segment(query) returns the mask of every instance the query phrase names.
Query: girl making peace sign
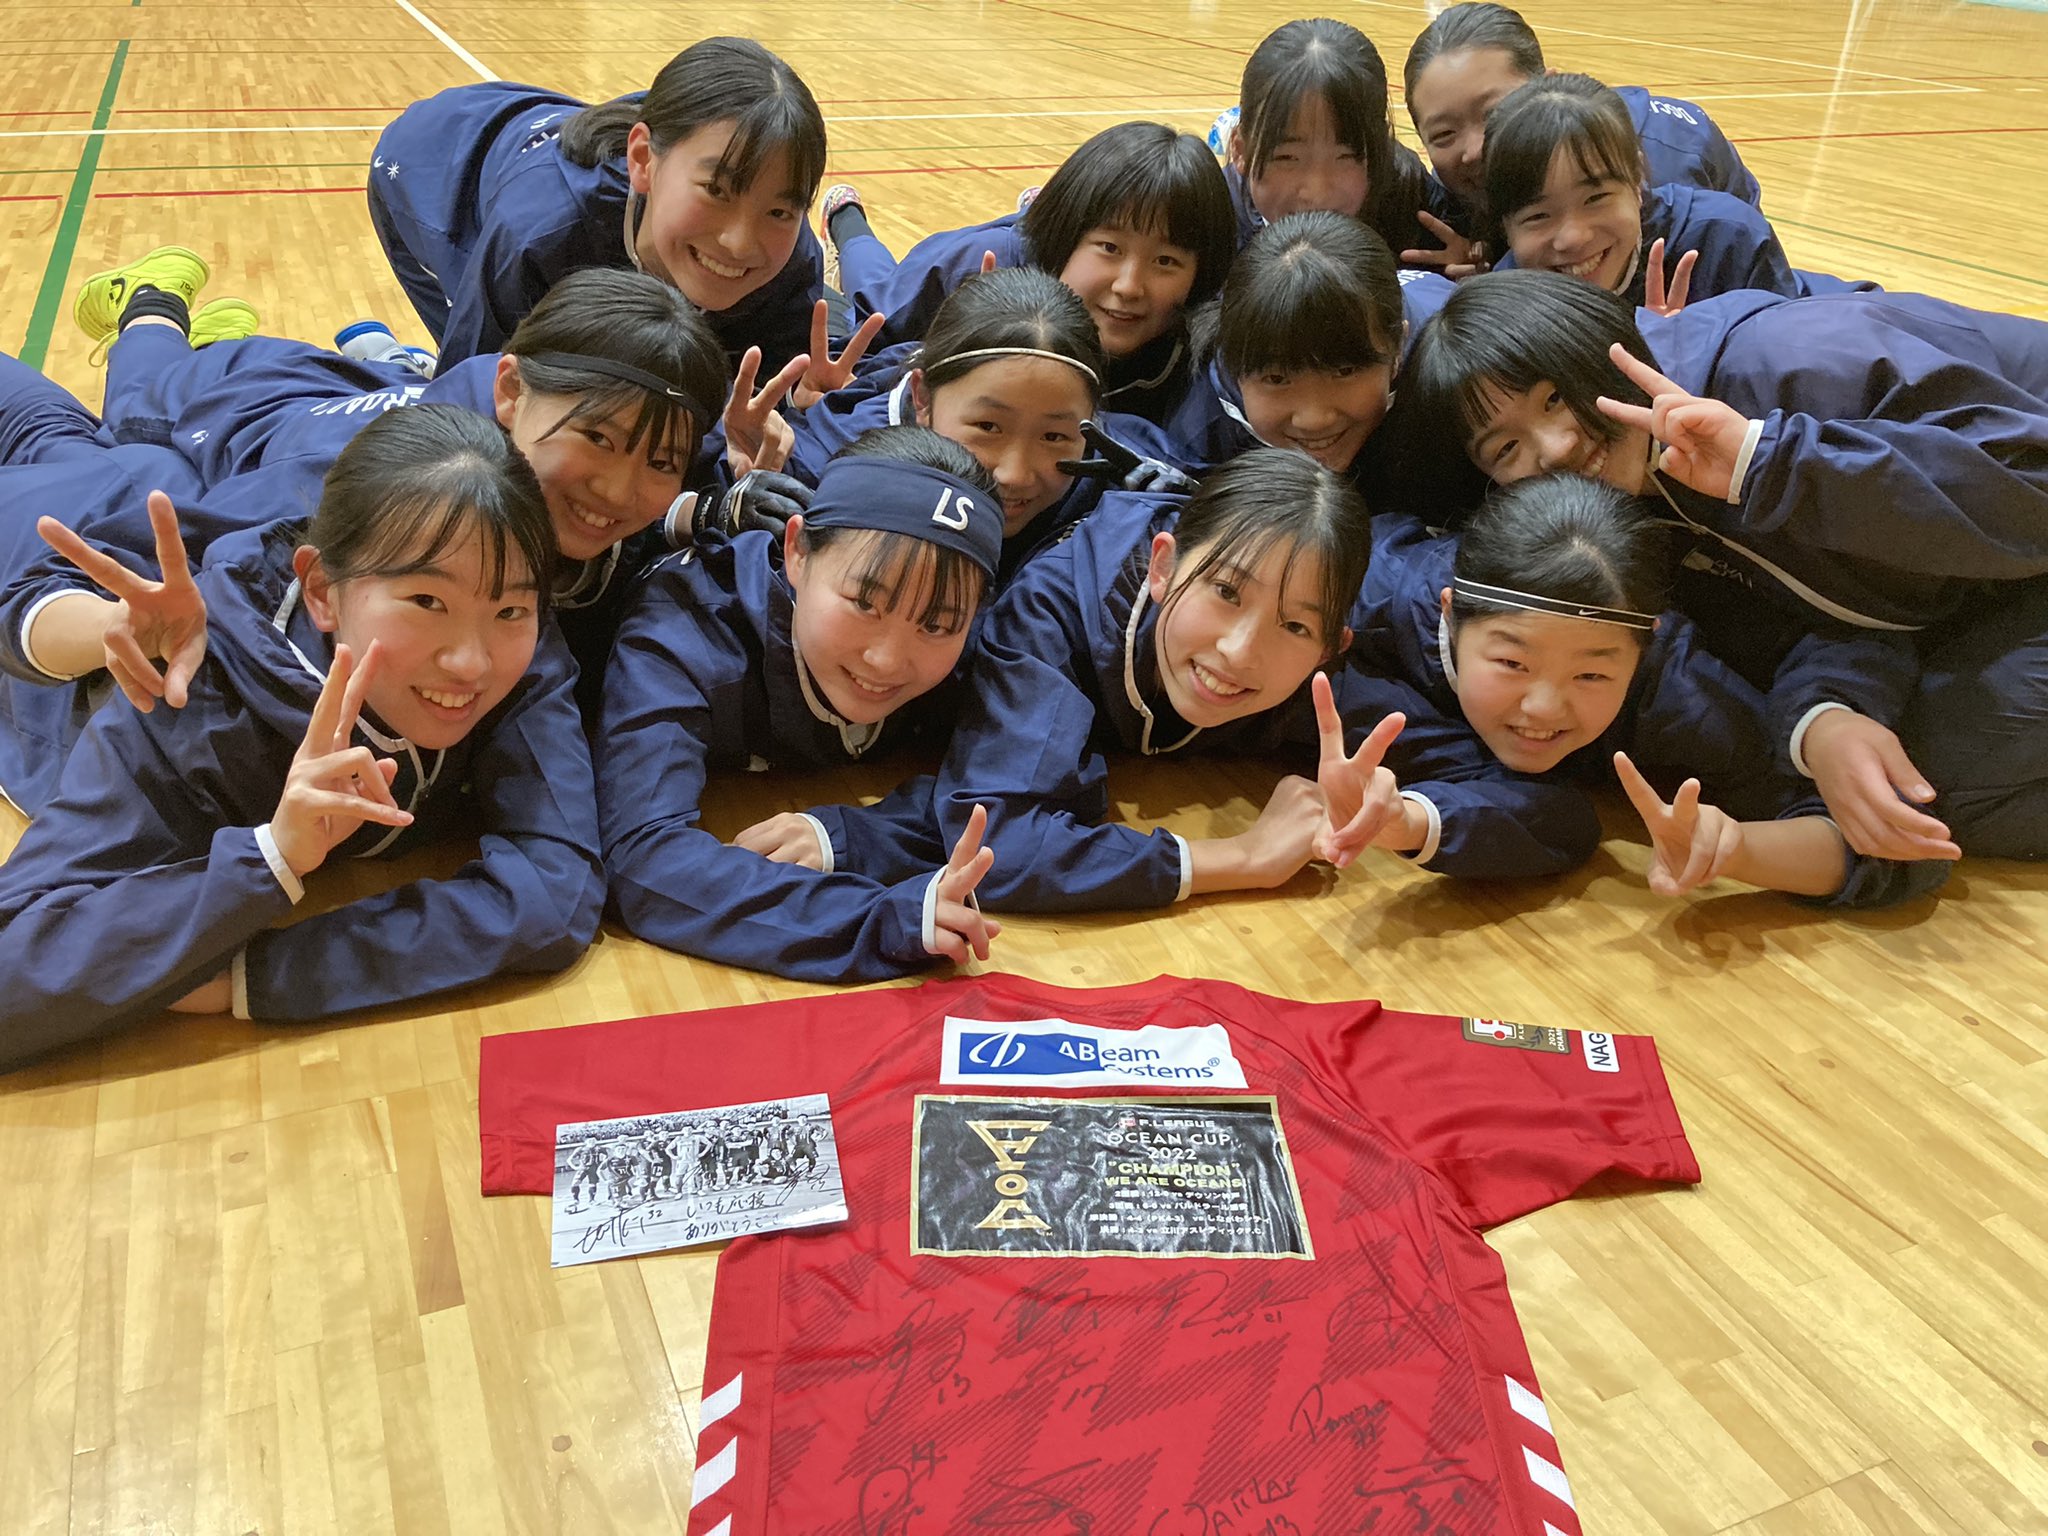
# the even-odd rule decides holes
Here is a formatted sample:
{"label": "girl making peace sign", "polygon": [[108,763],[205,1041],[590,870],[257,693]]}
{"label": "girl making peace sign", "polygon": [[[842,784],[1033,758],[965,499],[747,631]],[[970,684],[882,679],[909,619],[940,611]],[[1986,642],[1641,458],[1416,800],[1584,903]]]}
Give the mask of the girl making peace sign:
{"label": "girl making peace sign", "polygon": [[[602,896],[590,773],[566,650],[540,630],[555,553],[546,508],[533,475],[499,428],[467,411],[425,405],[376,420],[339,455],[311,524],[283,523],[219,539],[196,581],[212,636],[180,708],[102,710],[87,727],[68,762],[63,791],[0,868],[0,1066],[129,1025],[166,1007],[295,1020],[419,997],[507,972],[555,970],[575,959],[595,932]],[[313,871],[335,852],[361,857],[397,851],[482,820],[481,854],[447,879],[420,881],[278,929]]]}
{"label": "girl making peace sign", "polygon": [[1772,739],[1782,763],[1813,779],[1852,850],[1889,859],[2048,856],[2048,324],[1911,295],[1845,294],[1790,301],[1750,292],[1693,303],[1675,317],[1640,316],[1612,295],[1560,274],[1493,273],[1464,282],[1413,347],[1397,409],[1423,472],[1443,484],[1474,468],[1501,485],[1549,471],[1569,471],[1654,497],[1691,546],[1680,564],[1679,606],[1702,628],[1710,648],[1769,691]]}

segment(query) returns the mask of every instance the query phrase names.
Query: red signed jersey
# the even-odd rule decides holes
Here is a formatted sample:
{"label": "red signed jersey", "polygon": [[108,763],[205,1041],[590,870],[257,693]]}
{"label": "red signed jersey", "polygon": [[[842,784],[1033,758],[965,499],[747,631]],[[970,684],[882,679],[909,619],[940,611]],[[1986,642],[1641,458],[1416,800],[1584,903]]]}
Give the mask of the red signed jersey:
{"label": "red signed jersey", "polygon": [[976,1530],[1133,1536],[1234,1532],[1578,1536],[1570,1489],[1501,1269],[1480,1230],[1566,1197],[1603,1172],[1690,1183],[1699,1177],[1650,1039],[1388,1011],[1371,1001],[1304,1005],[1201,979],[1082,990],[992,976],[491,1038],[483,1041],[480,1108],[486,1193],[549,1191],[557,1123],[822,1092],[829,1095],[850,1220],[837,1226],[738,1239],[720,1258],[703,1389],[691,1536],[948,1536]]}

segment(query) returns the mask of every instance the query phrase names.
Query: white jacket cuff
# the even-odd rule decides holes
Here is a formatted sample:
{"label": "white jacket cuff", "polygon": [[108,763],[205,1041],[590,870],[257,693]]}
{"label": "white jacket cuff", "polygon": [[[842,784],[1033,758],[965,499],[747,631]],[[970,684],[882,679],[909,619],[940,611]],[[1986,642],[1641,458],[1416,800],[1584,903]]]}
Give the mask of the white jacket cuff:
{"label": "white jacket cuff", "polygon": [[822,861],[820,866],[821,872],[828,875],[835,872],[835,859],[829,835],[821,820],[810,813],[798,812],[797,815],[808,824],[817,841]]}
{"label": "white jacket cuff", "polygon": [[1827,712],[1835,710],[1848,710],[1850,706],[1837,702],[1829,701],[1817,704],[1807,711],[1796,724],[1789,739],[1789,753],[1791,762],[1799,774],[1808,778],[1815,777],[1803,754],[1803,741],[1814,721]]}
{"label": "white jacket cuff", "polygon": [[1403,790],[1401,794],[1404,800],[1420,806],[1426,815],[1428,825],[1424,843],[1417,849],[1402,855],[1416,863],[1426,865],[1438,852],[1441,840],[1442,826],[1440,812],[1431,800],[1418,792]]}
{"label": "white jacket cuff", "polygon": [[1739,505],[1743,498],[1743,488],[1765,424],[1759,419],[1752,419],[1749,423],[1741,448],[1736,458],[1731,477],[1730,487],[1726,499],[1731,504]]}
{"label": "white jacket cuff", "polygon": [[266,824],[254,828],[256,842],[274,876],[293,904],[297,904],[304,896],[303,883],[289,865],[276,844],[270,826]]}

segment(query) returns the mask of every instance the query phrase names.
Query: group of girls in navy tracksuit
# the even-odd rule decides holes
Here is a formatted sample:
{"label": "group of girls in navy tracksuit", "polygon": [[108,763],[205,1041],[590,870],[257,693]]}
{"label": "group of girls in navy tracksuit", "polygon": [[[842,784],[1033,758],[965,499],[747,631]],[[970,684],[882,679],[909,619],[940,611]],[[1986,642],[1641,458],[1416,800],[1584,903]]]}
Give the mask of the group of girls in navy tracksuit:
{"label": "group of girls in navy tracksuit", "polygon": [[[1396,140],[1381,52],[1346,22],[1291,21],[1259,44],[1213,140],[1133,121],[1087,139],[1018,210],[889,252],[853,187],[833,187],[821,209],[839,294],[808,220],[826,165],[826,122],[790,66],[742,38],[695,43],[640,92],[598,105],[503,82],[457,87],[410,107],[380,138],[368,173],[371,223],[439,352],[432,371],[244,333],[246,306],[195,306],[205,264],[172,246],[89,280],[75,313],[108,352],[97,415],[28,367],[0,358],[0,786],[31,820],[0,881],[0,1065],[170,1009],[304,1019],[571,962],[605,916],[656,945],[813,981],[867,981],[988,952],[1003,912],[1159,906],[1386,851],[1454,879],[1553,877],[1585,863],[1601,838],[1596,795],[1619,787],[1651,837],[1650,886],[1676,896],[1721,876],[1842,908],[1924,897],[1961,855],[2041,858],[2048,838],[2048,325],[1794,268],[1732,143],[1695,103],[1548,70],[1534,33],[1503,5],[1453,4],[1424,28],[1402,74],[1419,155]],[[1128,824],[1110,813],[1116,759],[1164,752],[1248,755],[1284,772],[1251,825],[1224,837]],[[820,768],[906,747],[927,767],[880,800],[774,815],[721,842],[699,820],[709,775]],[[455,870],[282,924],[323,862],[396,853],[445,835],[479,847]]]}

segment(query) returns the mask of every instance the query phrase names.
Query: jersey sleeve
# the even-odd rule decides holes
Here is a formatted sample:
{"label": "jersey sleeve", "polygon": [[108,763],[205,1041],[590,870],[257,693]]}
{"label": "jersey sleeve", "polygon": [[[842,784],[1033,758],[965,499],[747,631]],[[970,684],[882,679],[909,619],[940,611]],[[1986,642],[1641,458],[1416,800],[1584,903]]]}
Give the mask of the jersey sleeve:
{"label": "jersey sleeve", "polygon": [[834,1095],[887,1037],[915,994],[893,989],[793,1003],[752,1004],[491,1037],[481,1041],[478,1098],[483,1194],[546,1193],[552,1189],[556,1127],[560,1124],[819,1093]]}
{"label": "jersey sleeve", "polygon": [[1698,1183],[1701,1170],[1686,1138],[1654,1041],[1648,1036],[1534,1026],[1509,1020],[1418,1015],[1379,1010],[1375,1004],[1291,1005],[1313,1021],[1304,1033],[1330,1054],[1317,1073],[1337,1082],[1394,1144],[1444,1182],[1462,1212],[1476,1228],[1498,1224],[1564,1199],[1605,1173],[1682,1184]]}

